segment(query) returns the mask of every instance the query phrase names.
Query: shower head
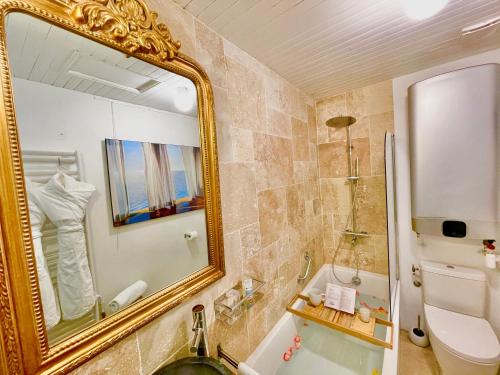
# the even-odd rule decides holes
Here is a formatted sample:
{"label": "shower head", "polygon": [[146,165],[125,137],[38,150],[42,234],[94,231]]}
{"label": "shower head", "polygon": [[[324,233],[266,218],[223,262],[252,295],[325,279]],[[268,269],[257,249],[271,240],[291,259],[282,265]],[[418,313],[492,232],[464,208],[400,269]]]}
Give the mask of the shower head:
{"label": "shower head", "polygon": [[356,118],[351,116],[338,116],[330,119],[326,121],[326,125],[329,127],[338,128],[342,128],[353,125],[356,121]]}

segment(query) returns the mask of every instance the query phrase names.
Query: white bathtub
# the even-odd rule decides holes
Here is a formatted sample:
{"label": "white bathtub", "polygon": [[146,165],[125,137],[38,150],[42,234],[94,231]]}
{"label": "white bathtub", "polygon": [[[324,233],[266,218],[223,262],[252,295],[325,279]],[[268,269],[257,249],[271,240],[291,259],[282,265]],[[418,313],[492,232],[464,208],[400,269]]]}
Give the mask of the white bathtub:
{"label": "white bathtub", "polygon": [[[298,335],[299,331],[304,329],[305,320],[288,312],[286,312],[245,362],[261,375],[292,374],[313,374],[317,375],[337,373],[371,375],[373,371],[371,365],[375,366],[381,375],[397,375],[399,320],[399,286],[394,296],[392,316],[394,326],[393,339],[393,349],[384,349],[324,327],[314,326],[310,332],[312,336],[307,338],[312,342],[319,341],[314,343],[314,350],[308,351],[294,368],[294,357],[284,365],[283,354],[293,342],[294,337]],[[363,283],[356,289],[361,293],[373,296],[385,300],[389,300],[389,283],[387,277],[377,274],[360,271],[359,275]],[[331,268],[330,264],[325,264],[317,273],[304,289],[302,293],[306,294],[311,288],[319,288],[325,290],[327,282],[337,283],[331,273]],[[336,274],[343,280],[349,280],[355,272],[348,268],[336,267]],[[357,370],[357,368],[365,368],[370,370]],[[342,360],[336,362],[335,357]],[[307,323],[308,327],[313,323]],[[390,335],[389,329],[386,335]]]}

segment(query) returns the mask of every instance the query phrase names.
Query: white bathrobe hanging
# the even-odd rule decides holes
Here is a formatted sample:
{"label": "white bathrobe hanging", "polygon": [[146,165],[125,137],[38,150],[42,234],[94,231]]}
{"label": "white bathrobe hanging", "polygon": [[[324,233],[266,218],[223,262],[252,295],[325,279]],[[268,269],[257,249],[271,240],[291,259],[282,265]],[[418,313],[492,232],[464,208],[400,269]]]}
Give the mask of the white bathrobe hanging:
{"label": "white bathrobe hanging", "polygon": [[78,181],[63,173],[58,173],[50,179],[48,183],[39,187],[33,195],[37,203],[51,221],[57,226],[58,234],[59,253],[57,274],[58,282],[59,300],[63,318],[65,320],[77,319],[87,313],[94,306],[96,298],[93,282],[89,267],[86,246],[86,242],[83,224],[86,206],[95,189],[93,185]]}
{"label": "white bathrobe hanging", "polygon": [[33,189],[37,188],[39,184],[34,183],[27,179],[26,184],[28,195],[29,210],[34,252],[41,298],[46,329],[52,328],[59,322],[61,317],[52,282],[49,274],[48,269],[43,251],[42,242],[42,227],[45,221],[45,215],[37,204],[33,200],[31,196]]}

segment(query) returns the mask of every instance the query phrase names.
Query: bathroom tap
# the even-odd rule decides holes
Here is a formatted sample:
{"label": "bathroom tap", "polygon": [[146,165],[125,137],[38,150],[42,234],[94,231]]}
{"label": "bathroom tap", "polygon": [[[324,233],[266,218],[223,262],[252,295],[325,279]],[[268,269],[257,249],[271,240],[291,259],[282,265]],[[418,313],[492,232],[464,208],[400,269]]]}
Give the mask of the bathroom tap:
{"label": "bathroom tap", "polygon": [[203,305],[199,304],[192,307],[193,325],[192,330],[194,334],[193,340],[190,349],[191,353],[195,353],[199,356],[209,357],[208,334],[205,315],[205,309]]}

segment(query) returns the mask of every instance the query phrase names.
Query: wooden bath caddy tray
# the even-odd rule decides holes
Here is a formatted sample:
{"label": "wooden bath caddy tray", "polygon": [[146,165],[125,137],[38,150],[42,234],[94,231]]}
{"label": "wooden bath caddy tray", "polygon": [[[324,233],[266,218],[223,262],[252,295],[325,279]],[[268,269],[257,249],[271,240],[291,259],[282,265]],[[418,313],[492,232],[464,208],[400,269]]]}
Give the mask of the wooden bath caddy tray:
{"label": "wooden bath caddy tray", "polygon": [[[366,323],[361,321],[358,313],[350,314],[330,308],[324,307],[323,303],[315,307],[309,304],[309,298],[301,295],[296,295],[288,305],[286,310],[304,319],[312,321],[316,323],[341,332],[383,347],[393,349],[393,323],[379,318],[371,317],[369,322]],[[374,333],[376,323],[390,328],[390,341],[382,340],[376,337]],[[301,309],[296,309],[292,306],[300,299],[305,302]]]}

